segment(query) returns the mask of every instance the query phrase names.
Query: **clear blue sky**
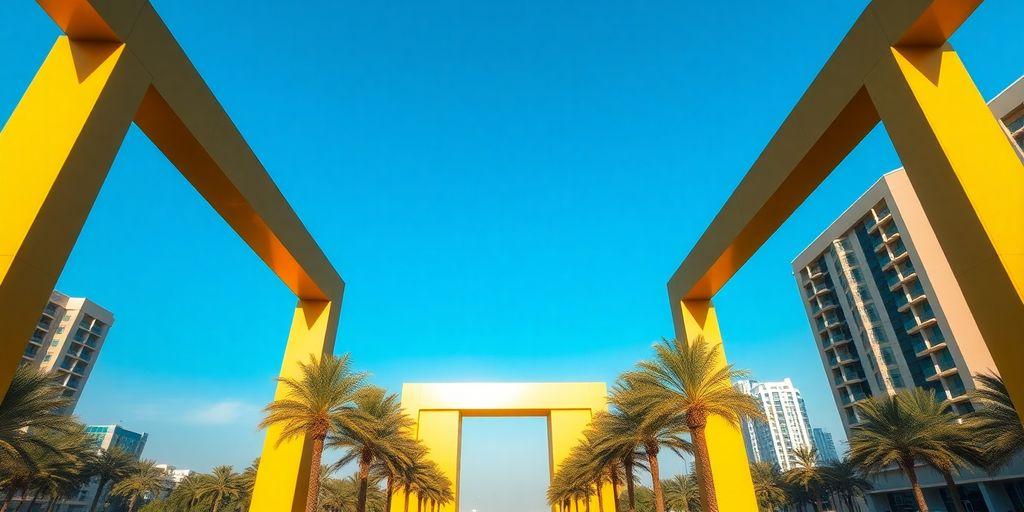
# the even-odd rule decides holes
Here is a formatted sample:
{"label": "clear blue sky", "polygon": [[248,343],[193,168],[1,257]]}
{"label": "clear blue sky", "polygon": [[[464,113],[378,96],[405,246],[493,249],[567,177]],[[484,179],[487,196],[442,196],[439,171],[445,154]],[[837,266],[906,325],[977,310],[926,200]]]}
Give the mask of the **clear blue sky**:
{"label": "clear blue sky", "polygon": [[[378,382],[397,391],[403,381],[609,381],[647,353],[652,340],[672,334],[664,284],[866,3],[846,0],[756,2],[439,0],[435,2],[270,1],[226,2],[154,0],[156,7],[348,284],[338,344]],[[136,129],[132,129],[58,286],[64,292],[91,297],[118,316],[77,412],[88,422],[116,422],[151,434],[146,456],[203,471],[221,462],[242,466],[258,453],[262,437],[253,429],[260,408],[271,396],[294,299]],[[877,129],[737,276],[717,299],[731,360],[764,381],[791,376],[807,398],[812,423],[840,434],[840,425],[789,269],[792,258],[882,173],[899,165],[885,134]],[[954,40],[983,93],[990,97],[1024,72],[1019,20],[1024,19],[1024,4],[1014,0],[989,0]],[[6,119],[58,32],[33,1],[6,4],[0,47],[0,113]],[[543,458],[542,429],[525,420],[473,424],[469,441],[483,453],[509,453],[492,442],[502,433],[514,432],[524,452]],[[491,492],[509,474],[543,467],[516,457],[501,465],[471,461],[479,512],[512,510]],[[540,478],[521,494],[540,504]]]}

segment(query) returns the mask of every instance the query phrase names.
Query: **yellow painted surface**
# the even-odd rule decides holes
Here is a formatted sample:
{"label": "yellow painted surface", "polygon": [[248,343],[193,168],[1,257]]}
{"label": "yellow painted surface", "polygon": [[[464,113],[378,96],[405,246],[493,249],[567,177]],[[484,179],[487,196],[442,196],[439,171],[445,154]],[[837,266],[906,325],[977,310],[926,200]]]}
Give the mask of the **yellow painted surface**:
{"label": "yellow painted surface", "polygon": [[[757,511],[757,505],[754,494],[754,489],[741,430],[721,417],[711,416],[708,420],[706,435],[719,510],[723,511]],[[701,336],[709,344],[721,346],[722,338],[715,310],[710,301],[682,301],[679,306],[683,320],[683,330],[676,333],[678,339],[691,341]],[[726,364],[723,350],[720,364],[723,368]]]}
{"label": "yellow painted surface", "polygon": [[[982,0],[873,0],[851,28],[696,244],[669,280],[668,297],[677,336],[683,338],[703,334],[706,338],[721,341],[710,300],[879,121],[884,121],[992,354],[1018,404],[1024,404],[1024,376],[1014,370],[1024,356],[1015,320],[1024,317],[1021,295],[1024,280],[1024,170],[964,68],[945,42],[978,7]],[[729,474],[728,482],[716,481],[721,511],[755,511],[741,440],[727,425],[708,425],[714,475]]]}
{"label": "yellow painted surface", "polygon": [[[461,454],[461,420],[467,416],[509,417],[514,416],[538,416],[547,418],[549,439],[549,468],[555,469],[581,439],[595,412],[607,410],[607,392],[605,383],[440,383],[436,384],[407,384],[403,385],[402,408],[417,422],[416,433],[430,451],[429,457],[442,468],[456,486],[456,502],[442,508],[440,512],[453,512],[458,510],[459,461]],[[404,508],[404,494],[397,488],[392,504],[392,512],[402,512]],[[604,485],[605,511],[615,511],[610,485]],[[416,512],[416,500],[414,495],[411,499],[410,510]],[[597,512],[597,501],[595,497],[592,501],[592,511]]]}
{"label": "yellow painted surface", "polygon": [[[264,444],[250,512],[259,512],[304,511],[309,481],[310,449],[308,439],[295,439],[278,444],[280,428],[269,428]],[[338,306],[324,301],[304,301],[300,300],[295,311],[282,366],[281,377],[301,378],[298,362],[309,362],[311,354],[331,353],[338,319]],[[274,399],[286,397],[286,389],[279,384]]]}
{"label": "yellow painted surface", "polygon": [[61,36],[55,44],[0,134],[0,324],[5,326],[0,332],[0,392],[5,392],[29,338],[99,191],[148,83],[148,77],[139,64],[121,44],[76,42]]}
{"label": "yellow painted surface", "polygon": [[1017,370],[1024,357],[1024,344],[1020,344],[1020,319],[1024,317],[1024,166],[955,52],[947,46],[933,47],[893,48],[869,79],[868,87],[933,230],[988,349],[1019,409],[1024,417],[1024,375]]}
{"label": "yellow painted surface", "polygon": [[[0,390],[6,389],[45,302],[55,284],[127,130],[133,120],[223,218],[299,299],[281,373],[290,376],[297,370],[296,362],[331,351],[345,285],[148,0],[37,0],[67,36],[59,38],[0,135],[0,324]],[[279,512],[303,510],[310,459],[308,443],[298,440],[277,446],[277,431],[272,429],[267,436],[252,510]]]}

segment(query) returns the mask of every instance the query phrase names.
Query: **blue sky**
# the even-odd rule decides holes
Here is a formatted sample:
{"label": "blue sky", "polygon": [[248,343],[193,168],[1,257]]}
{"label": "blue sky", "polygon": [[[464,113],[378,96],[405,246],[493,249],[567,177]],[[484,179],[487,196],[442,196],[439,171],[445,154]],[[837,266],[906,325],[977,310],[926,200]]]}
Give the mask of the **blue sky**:
{"label": "blue sky", "polygon": [[[348,283],[337,346],[392,390],[407,381],[608,381],[648,353],[650,342],[672,333],[664,284],[867,2],[843,0],[758,2],[590,1],[285,2],[254,0],[241,9],[230,2],[153,0],[155,5],[283,191]],[[272,392],[294,300],[139,131],[132,128],[58,285],[64,292],[91,297],[118,316],[77,412],[88,422],[116,422],[151,434],[146,456],[202,471],[222,462],[242,466],[258,453],[262,437],[253,427]],[[732,281],[717,300],[731,360],[763,381],[791,376],[807,400],[812,422],[840,435],[841,428],[790,272],[790,260],[882,173],[900,165],[883,131],[876,130]],[[953,40],[984,95],[991,97],[1024,72],[1019,25],[1024,5],[1013,0],[989,0]],[[5,27],[0,36],[0,115],[8,116],[58,32],[33,1],[5,5]],[[524,420],[494,421],[471,428],[477,453],[510,453],[493,442],[505,433],[522,442],[522,452],[544,457],[543,431]],[[510,510],[489,492],[502,484],[499,470],[470,454],[481,512]],[[508,471],[541,467],[509,455]],[[543,477],[526,486],[538,504]],[[666,460],[671,472],[683,463]]]}

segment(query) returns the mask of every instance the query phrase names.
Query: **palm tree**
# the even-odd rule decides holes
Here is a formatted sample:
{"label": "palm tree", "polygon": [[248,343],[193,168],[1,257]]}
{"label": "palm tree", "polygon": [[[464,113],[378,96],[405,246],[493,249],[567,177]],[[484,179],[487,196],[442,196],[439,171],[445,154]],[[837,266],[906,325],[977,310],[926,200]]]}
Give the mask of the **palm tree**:
{"label": "palm tree", "polygon": [[[680,455],[692,452],[693,448],[690,442],[680,436],[688,431],[686,417],[680,414],[664,414],[654,410],[654,404],[650,401],[643,381],[633,381],[637,374],[626,374],[614,385],[610,398],[610,403],[617,412],[618,421],[629,424],[605,425],[605,428],[618,428],[616,430],[603,432],[599,437],[604,444],[600,449],[605,451],[607,445],[618,446],[620,451],[634,450],[638,447],[643,447],[652,481],[656,512],[664,512],[665,508],[663,491],[661,484],[658,457],[661,446],[668,447]],[[617,430],[625,426],[626,430]]]}
{"label": "palm tree", "polygon": [[165,480],[166,474],[164,470],[156,467],[155,461],[149,460],[143,460],[135,463],[130,472],[125,478],[112,487],[111,493],[128,499],[128,512],[133,512],[140,499],[155,495],[165,489]]}
{"label": "palm tree", "polygon": [[211,512],[217,512],[226,499],[229,500],[240,497],[243,491],[243,483],[241,475],[235,472],[232,466],[224,465],[214,467],[211,473],[202,477],[199,482],[199,500],[209,497],[212,509]]}
{"label": "palm tree", "polygon": [[773,511],[780,507],[785,506],[788,502],[788,497],[785,491],[782,475],[776,465],[768,462],[755,462],[750,465],[750,469],[756,498],[760,511]]}
{"label": "palm tree", "polygon": [[21,367],[15,373],[6,394],[0,402],[0,456],[7,458],[19,458],[25,461],[30,461],[28,450],[30,446],[38,446],[45,449],[54,450],[53,446],[48,444],[45,435],[50,432],[63,432],[74,431],[78,423],[68,416],[61,414],[61,410],[70,404],[69,400],[61,395],[61,388],[49,375],[31,367]]}
{"label": "palm tree", "polygon": [[691,508],[695,502],[699,502],[699,488],[695,478],[691,475],[680,474],[662,482],[665,496],[665,504],[675,512],[690,512]]}
{"label": "palm tree", "polygon": [[[720,345],[711,346],[702,338],[697,338],[690,343],[673,340],[664,340],[654,346],[656,356],[653,360],[639,362],[637,370],[626,374],[624,378],[634,389],[632,401],[645,411],[645,423],[661,421],[666,417],[682,416],[691,434],[701,492],[702,505],[705,512],[719,512],[706,436],[706,428],[709,417],[720,417],[737,426],[741,415],[760,419],[764,416],[755,398],[732,387],[732,381],[744,377],[748,374],[724,363],[724,356]],[[661,505],[656,501],[658,512],[663,512]],[[656,490],[655,499],[661,499]]]}
{"label": "palm tree", "polygon": [[948,410],[948,406],[938,402],[932,392],[921,388],[902,391],[892,396],[874,397],[857,404],[857,413],[862,419],[861,423],[852,428],[849,457],[861,468],[868,473],[879,472],[888,466],[896,465],[905,473],[911,485],[914,497],[921,512],[929,512],[918,480],[915,467],[919,463],[928,463],[944,475],[949,492],[959,510],[962,505],[950,472],[967,463],[964,453],[969,451],[966,441],[967,437],[964,428]]}
{"label": "palm tree", "polygon": [[193,508],[200,502],[203,496],[202,490],[203,482],[203,475],[195,474],[190,474],[181,480],[177,485],[168,498],[168,502],[176,511],[183,510],[186,512],[192,512]]}
{"label": "palm tree", "polygon": [[[352,421],[335,426],[334,433],[329,437],[328,444],[334,448],[342,448],[347,450],[347,455],[337,464],[344,464],[354,460],[358,462],[359,493],[357,499],[356,512],[365,512],[366,508],[367,491],[371,470],[375,462],[379,460],[386,466],[396,467],[409,459],[403,450],[407,447],[406,438],[415,424],[402,410],[399,397],[375,386],[367,386],[355,396],[356,411]],[[353,424],[358,428],[350,428]]]}
{"label": "palm tree", "polygon": [[239,501],[241,501],[241,510],[248,510],[251,504],[251,500],[254,492],[257,473],[261,458],[257,457],[239,476],[239,486],[240,490]]}
{"label": "palm tree", "polygon": [[[607,413],[602,412],[595,416],[593,423],[596,439],[597,449],[602,456],[613,461],[617,460],[621,466],[626,486],[627,510],[631,512],[636,511],[635,478],[634,472],[638,455],[643,458],[644,454],[639,452],[639,447],[641,443],[636,435],[639,426],[642,422],[642,417],[637,414],[632,414],[614,406],[611,411]],[[617,486],[613,481],[613,487]]]}
{"label": "palm tree", "polygon": [[402,455],[398,457],[377,457],[372,464],[371,471],[374,478],[385,481],[385,510],[390,512],[392,499],[396,488],[396,477],[404,466],[416,457],[418,453],[425,450],[424,446],[409,435],[402,435],[392,440],[395,450]]}
{"label": "palm tree", "polygon": [[53,438],[46,443],[54,446],[58,451],[40,450],[34,459],[35,473],[33,485],[34,492],[30,510],[38,497],[49,497],[48,508],[52,508],[58,499],[75,491],[88,479],[83,473],[86,466],[95,456],[94,439],[86,433],[83,425],[77,424],[73,431],[62,433],[53,432],[46,436]]}
{"label": "palm tree", "polygon": [[266,416],[259,426],[263,429],[271,427],[280,427],[278,443],[295,438],[309,437],[312,447],[312,458],[306,507],[306,512],[317,512],[322,455],[325,441],[332,429],[341,424],[354,429],[352,422],[355,396],[363,386],[365,374],[352,372],[348,354],[339,357],[325,355],[318,359],[311,355],[308,363],[300,363],[301,378],[278,378],[285,390],[285,396],[267,405],[264,411]]}
{"label": "palm tree", "polygon": [[818,466],[818,451],[812,447],[801,446],[791,451],[795,466],[786,474],[786,478],[803,489],[805,493],[813,499],[815,510],[819,512],[824,512],[822,497],[823,487],[825,483],[825,474],[822,468]]}
{"label": "palm tree", "polygon": [[115,484],[129,475],[135,462],[134,456],[115,446],[100,452],[86,463],[83,472],[87,476],[98,479],[97,491],[89,508],[89,512],[95,512],[99,500],[108,484]]}
{"label": "palm tree", "polygon": [[854,497],[863,496],[865,492],[872,488],[870,482],[862,476],[857,466],[847,458],[846,458],[825,468],[826,478],[830,486],[841,499],[845,502],[849,512],[853,512],[854,508]]}
{"label": "palm tree", "polygon": [[990,372],[975,375],[978,386],[971,394],[971,401],[976,407],[976,411],[968,416],[967,421],[983,450],[985,457],[984,463],[987,469],[994,471],[1008,463],[1014,455],[1024,449],[1024,427],[1011,399],[1002,377]]}

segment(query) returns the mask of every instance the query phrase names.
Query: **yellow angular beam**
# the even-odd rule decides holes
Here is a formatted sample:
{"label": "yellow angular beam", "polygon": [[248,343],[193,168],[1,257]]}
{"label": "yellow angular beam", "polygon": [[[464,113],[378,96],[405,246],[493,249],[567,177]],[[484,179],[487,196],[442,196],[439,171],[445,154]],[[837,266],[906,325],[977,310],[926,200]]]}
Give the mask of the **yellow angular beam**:
{"label": "yellow angular beam", "polygon": [[0,330],[0,392],[5,392],[36,324],[88,215],[149,82],[149,77],[137,60],[119,43],[73,41],[61,36],[55,44],[0,134],[0,257],[0,324],[6,327]]}
{"label": "yellow angular beam", "polygon": [[[1024,409],[1024,378],[1014,371],[1024,355],[1013,319],[1024,317],[1024,168],[947,40],[980,4],[981,0],[872,0],[669,281],[668,293],[677,339],[691,339],[699,333],[720,342],[716,322],[713,336],[703,323],[715,320],[710,300],[880,120],[887,128],[965,295],[984,338],[1016,401]],[[726,425],[708,425],[713,473],[720,505],[749,492],[746,457],[739,437]],[[735,504],[748,511],[752,497]],[[728,484],[718,481],[720,474],[730,475]]]}
{"label": "yellow angular beam", "polygon": [[[745,469],[748,463],[742,432],[740,428],[717,416],[710,416],[707,421],[705,435],[709,453],[714,455],[710,457],[710,468],[716,491],[715,497],[720,511],[745,510],[754,511],[758,510],[751,473]],[[726,364],[722,338],[715,309],[709,300],[680,301],[677,307],[683,320],[683,336],[679,339],[685,339],[688,343],[702,337],[710,346],[722,348],[722,356],[718,364],[723,368]],[[695,458],[696,474],[700,479],[703,467],[699,458]]]}
{"label": "yellow angular beam", "polygon": [[936,47],[894,47],[869,77],[867,87],[917,194],[987,346],[1022,418],[1024,415],[1024,375],[1017,370],[1024,359],[1024,345],[1020,340],[1020,319],[1024,317],[1024,165],[972,80],[956,52],[947,45]]}
{"label": "yellow angular beam", "polygon": [[[462,417],[511,417],[534,416],[548,418],[549,467],[552,477],[563,460],[580,441],[583,433],[596,412],[607,410],[607,389],[604,383],[455,383],[433,384],[408,383],[403,385],[402,408],[416,423],[416,436],[429,450],[429,456],[456,486],[454,503],[439,508],[439,512],[453,512],[459,510],[459,494]],[[601,488],[606,512],[615,512],[614,492],[608,483]],[[391,512],[404,512],[405,496],[401,489],[394,489]],[[591,509],[596,512],[599,506],[596,496],[591,502]],[[410,511],[416,512],[416,497],[412,495]]]}
{"label": "yellow angular beam", "polygon": [[[0,391],[7,388],[40,312],[57,280],[126,131],[133,120],[224,219],[299,299],[280,375],[293,376],[299,361],[332,351],[344,287],[343,281],[310,235],[148,0],[37,0],[39,4],[64,31],[0,135],[0,219],[0,322],[7,326],[0,335]],[[278,444],[276,429],[267,436],[251,511],[303,511],[308,484],[309,448],[304,439]]]}

